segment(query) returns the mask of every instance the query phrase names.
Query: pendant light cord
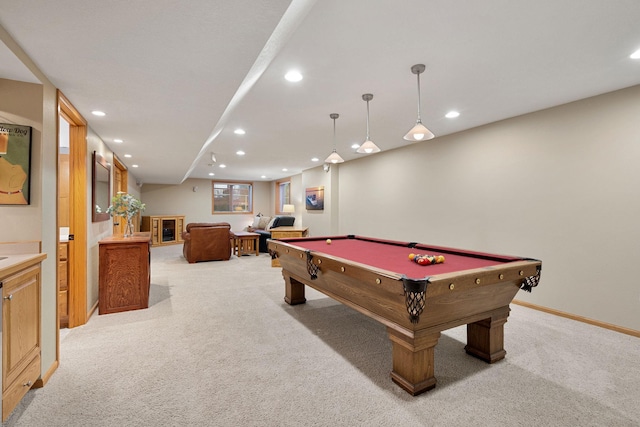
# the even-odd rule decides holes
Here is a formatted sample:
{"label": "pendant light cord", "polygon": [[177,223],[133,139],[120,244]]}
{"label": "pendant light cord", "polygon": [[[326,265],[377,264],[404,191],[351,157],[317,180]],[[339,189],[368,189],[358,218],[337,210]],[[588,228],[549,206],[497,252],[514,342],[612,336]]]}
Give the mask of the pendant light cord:
{"label": "pendant light cord", "polygon": [[336,120],[334,117],[333,122],[333,151],[336,151]]}
{"label": "pendant light cord", "polygon": [[367,129],[366,140],[368,141],[370,140],[369,131],[369,100],[367,100]]}
{"label": "pendant light cord", "polygon": [[421,123],[421,111],[420,86],[420,73],[417,73],[417,78],[418,98],[418,112],[417,123]]}

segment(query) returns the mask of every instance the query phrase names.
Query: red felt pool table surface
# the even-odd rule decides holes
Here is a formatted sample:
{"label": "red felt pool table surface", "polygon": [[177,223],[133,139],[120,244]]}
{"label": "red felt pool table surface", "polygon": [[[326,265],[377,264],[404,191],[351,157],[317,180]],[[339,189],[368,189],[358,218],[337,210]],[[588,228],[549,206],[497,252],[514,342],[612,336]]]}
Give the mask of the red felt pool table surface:
{"label": "red felt pool table surface", "polygon": [[[410,278],[417,279],[440,274],[491,266],[522,259],[518,257],[498,255],[419,244],[412,248],[407,247],[407,243],[388,240],[372,239],[356,236],[352,238],[345,236],[322,236],[324,237],[297,239],[287,239],[286,242],[305,249],[345,259],[389,271],[405,275]],[[410,253],[425,255],[444,255],[445,263],[429,265],[420,265],[408,259]],[[327,239],[331,239],[331,244],[327,244]]]}

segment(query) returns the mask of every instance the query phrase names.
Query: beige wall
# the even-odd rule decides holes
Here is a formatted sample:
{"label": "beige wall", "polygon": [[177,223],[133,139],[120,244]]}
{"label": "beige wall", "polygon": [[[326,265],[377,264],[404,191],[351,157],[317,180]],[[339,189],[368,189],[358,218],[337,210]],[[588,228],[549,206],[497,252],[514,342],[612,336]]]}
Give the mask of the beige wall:
{"label": "beige wall", "polygon": [[[96,222],[92,222],[92,182],[93,160],[93,152],[95,151],[103,157],[109,164],[113,165],[113,153],[109,148],[91,128],[87,128],[87,155],[86,159],[87,181],[87,192],[86,196],[88,201],[86,209],[87,221],[87,259],[88,263],[87,270],[87,309],[90,310],[97,303],[99,296],[99,241],[113,234],[113,223],[112,218],[106,221]],[[111,196],[114,196],[114,170],[111,166]],[[134,196],[139,197],[139,194],[129,186],[128,191]],[[135,177],[129,172],[128,183],[135,182]]]}
{"label": "beige wall", "polygon": [[640,116],[640,86],[631,88],[519,117],[346,163],[340,166],[340,232],[428,243],[537,258],[543,261],[541,285],[530,294],[519,292],[517,299],[640,331],[640,279],[636,278],[635,267],[640,255],[640,142],[637,121]]}
{"label": "beige wall", "polygon": [[[302,175],[301,183],[301,187],[297,189],[292,188],[292,196],[300,206],[296,205],[296,211],[300,210],[302,214],[301,222],[305,227],[309,227],[309,236],[315,236],[330,235],[338,233],[339,218],[338,211],[338,183],[339,169],[342,165],[331,165],[330,172],[325,172],[322,167],[318,167],[304,171]],[[320,211],[310,210],[306,210],[305,207],[306,188],[324,187],[324,210]],[[302,225],[297,223],[296,219],[296,225]]]}
{"label": "beige wall", "polygon": [[0,216],[2,224],[0,228],[0,241],[6,242],[15,241],[36,240],[42,242],[42,251],[47,254],[47,259],[42,262],[41,287],[41,341],[42,373],[50,368],[56,359],[56,338],[57,334],[56,315],[56,266],[56,159],[56,89],[46,81],[44,85],[0,79],[0,122],[13,123],[32,127],[32,142],[30,184],[30,206],[0,206]]}
{"label": "beige wall", "polygon": [[188,179],[178,185],[144,184],[141,190],[141,198],[146,207],[142,215],[185,215],[185,224],[196,222],[229,222],[233,231],[240,231],[252,224],[254,215],[258,213],[269,215],[273,210],[273,202],[271,198],[272,182],[253,182],[253,214],[212,214],[212,181],[204,179]]}
{"label": "beige wall", "polygon": [[[305,213],[303,175],[301,174],[290,177],[290,198],[291,204],[293,204],[295,208],[295,212],[293,215],[295,218],[294,226],[302,227],[305,226],[310,226],[304,221],[307,219]],[[273,193],[271,199],[275,210],[275,185],[272,185]]]}
{"label": "beige wall", "polygon": [[[41,220],[42,203],[41,199],[42,191],[41,179],[42,173],[40,169],[42,153],[43,86],[39,84],[26,83],[3,79],[0,79],[0,123],[6,123],[24,125],[32,127],[32,146],[30,186],[30,205],[22,206],[16,206],[0,205],[0,212],[2,219],[2,227],[0,227],[0,241],[35,240],[41,240],[42,225]],[[25,224],[32,224],[26,228]]]}
{"label": "beige wall", "polygon": [[[215,215],[211,214],[211,180],[201,179],[187,179],[182,184],[176,185],[154,184],[144,184],[141,190],[141,199],[147,205],[143,215],[163,215],[180,214],[185,215],[185,222],[227,222],[231,224],[233,230],[241,230],[252,224],[254,216],[260,213],[266,216],[275,216],[275,183],[269,182],[253,181],[253,214],[241,214]],[[295,226],[304,226],[309,219],[304,210],[304,188],[301,174],[291,177],[291,188],[292,202],[295,207]],[[197,187],[195,192],[193,187]]]}
{"label": "beige wall", "polygon": [[42,249],[48,256],[47,260],[42,264],[41,321],[41,373],[45,374],[55,363],[57,359],[57,338],[59,329],[57,322],[57,269],[58,264],[57,255],[58,240],[57,209],[57,125],[58,118],[57,107],[57,89],[48,82],[43,87],[43,99],[42,103],[43,113],[41,160],[38,166],[40,170],[40,179],[42,191],[41,200],[42,206],[41,231]]}

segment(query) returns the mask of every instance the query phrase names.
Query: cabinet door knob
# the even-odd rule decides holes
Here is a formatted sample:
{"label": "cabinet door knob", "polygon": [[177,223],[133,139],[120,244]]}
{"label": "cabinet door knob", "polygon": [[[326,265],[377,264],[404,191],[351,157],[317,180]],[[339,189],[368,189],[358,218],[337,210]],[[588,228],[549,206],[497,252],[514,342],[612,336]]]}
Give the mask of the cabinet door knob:
{"label": "cabinet door knob", "polygon": [[3,299],[8,300],[12,300],[13,296],[14,295],[10,294],[7,296],[3,297]]}
{"label": "cabinet door knob", "polygon": [[29,380],[28,382],[23,384],[23,386],[28,387],[30,387],[32,384],[33,383]]}

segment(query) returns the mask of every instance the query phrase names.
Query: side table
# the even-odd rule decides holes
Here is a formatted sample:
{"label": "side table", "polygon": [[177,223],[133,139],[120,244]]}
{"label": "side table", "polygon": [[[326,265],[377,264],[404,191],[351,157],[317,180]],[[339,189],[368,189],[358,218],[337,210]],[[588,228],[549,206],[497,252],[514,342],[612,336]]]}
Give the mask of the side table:
{"label": "side table", "polygon": [[245,255],[255,254],[257,257],[259,254],[258,249],[259,235],[258,233],[248,232],[232,232],[232,248],[235,255],[239,257]]}

